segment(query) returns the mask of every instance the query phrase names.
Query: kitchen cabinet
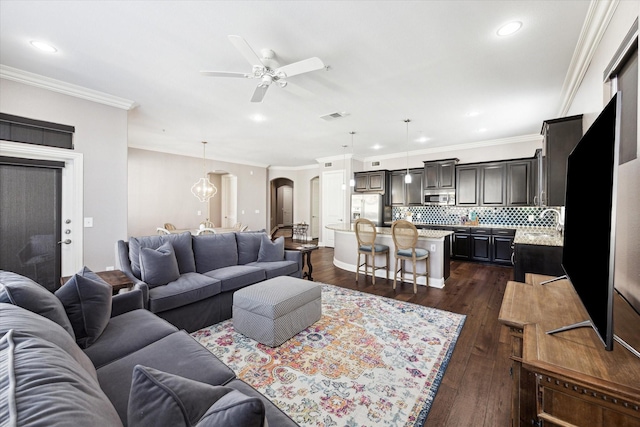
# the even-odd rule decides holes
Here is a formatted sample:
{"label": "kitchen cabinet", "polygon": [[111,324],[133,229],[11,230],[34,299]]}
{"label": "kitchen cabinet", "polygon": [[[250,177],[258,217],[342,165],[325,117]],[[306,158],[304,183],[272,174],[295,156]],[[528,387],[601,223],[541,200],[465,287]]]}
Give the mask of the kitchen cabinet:
{"label": "kitchen cabinet", "polygon": [[534,181],[535,159],[522,159],[524,160],[510,161],[506,163],[506,201],[508,206],[528,206],[533,203]]}
{"label": "kitchen cabinet", "polygon": [[544,121],[541,131],[543,138],[543,146],[539,171],[538,193],[536,197],[536,204],[540,206],[565,206],[566,174],[566,167],[568,156],[582,137],[583,133],[582,124],[582,115],[567,117]]}
{"label": "kitchen cabinet", "polygon": [[418,169],[409,169],[409,173],[412,179],[410,184],[405,182],[406,169],[401,170],[391,171],[390,176],[390,185],[391,189],[390,193],[390,204],[396,206],[419,206],[423,205],[423,178],[424,172],[422,167]]}
{"label": "kitchen cabinet", "polygon": [[384,193],[386,189],[387,173],[389,171],[383,170],[378,171],[358,172],[354,174],[355,183],[354,192],[377,192]]}
{"label": "kitchen cabinet", "polygon": [[456,205],[461,206],[479,206],[478,186],[480,171],[477,165],[456,166]]}
{"label": "kitchen cabinet", "polygon": [[505,162],[494,162],[496,163],[482,164],[480,167],[480,204],[483,206],[502,206],[506,205],[506,172],[507,168]]}
{"label": "kitchen cabinet", "polygon": [[471,259],[471,240],[470,231],[469,227],[453,227],[454,234],[452,236],[452,257],[458,259]]}
{"label": "kitchen cabinet", "polygon": [[511,264],[512,247],[515,234],[515,229],[509,229],[482,227],[454,227],[453,230],[452,256],[457,259],[485,262],[490,262],[500,264]]}
{"label": "kitchen cabinet", "polygon": [[455,171],[455,167],[459,160],[457,159],[447,159],[445,160],[424,162],[424,190],[452,189],[451,190],[455,189],[456,178]]}
{"label": "kitchen cabinet", "polygon": [[492,229],[492,262],[500,264],[512,265],[513,245],[515,233],[515,229]]}
{"label": "kitchen cabinet", "polygon": [[552,276],[560,276],[565,275],[561,265],[563,248],[560,246],[534,245],[526,244],[515,244],[513,253],[514,261],[514,281],[524,282],[526,273],[542,274]]}
{"label": "kitchen cabinet", "polygon": [[471,232],[470,236],[471,240],[471,260],[489,262],[491,261],[491,228],[471,228]]}

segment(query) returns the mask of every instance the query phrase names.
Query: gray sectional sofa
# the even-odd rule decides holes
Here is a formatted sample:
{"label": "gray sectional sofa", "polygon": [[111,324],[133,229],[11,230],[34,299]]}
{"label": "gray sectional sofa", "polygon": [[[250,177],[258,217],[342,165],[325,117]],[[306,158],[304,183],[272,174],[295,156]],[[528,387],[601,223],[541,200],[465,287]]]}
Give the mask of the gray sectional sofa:
{"label": "gray sectional sofa", "polygon": [[230,369],[188,334],[143,308],[142,289],[111,297],[111,287],[85,267],[54,294],[29,279],[14,273],[0,271],[0,397],[0,425],[19,426],[172,426],[221,426],[232,427],[297,426],[295,422],[249,385],[238,379]]}
{"label": "gray sectional sofa", "polygon": [[286,275],[300,278],[302,274],[302,257],[300,252],[284,250],[283,238],[272,242],[268,235],[264,232],[239,232],[193,236],[188,232],[178,234],[138,237],[131,237],[128,242],[119,240],[116,247],[118,266],[134,283],[134,288],[142,291],[144,307],[181,329],[192,332],[212,324],[231,318],[233,294],[236,290],[273,277]]}

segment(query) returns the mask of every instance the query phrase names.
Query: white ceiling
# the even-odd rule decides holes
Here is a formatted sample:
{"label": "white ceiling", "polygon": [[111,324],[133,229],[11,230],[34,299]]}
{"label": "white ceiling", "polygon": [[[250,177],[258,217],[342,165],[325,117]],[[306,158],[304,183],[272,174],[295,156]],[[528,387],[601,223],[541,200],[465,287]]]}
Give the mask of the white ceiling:
{"label": "white ceiling", "polygon": [[[354,150],[357,158],[528,135],[538,133],[543,120],[558,116],[563,85],[589,6],[589,1],[127,1],[0,1],[0,64],[134,101],[137,106],[129,112],[129,146],[201,156],[201,140],[209,141],[207,157],[260,165],[299,166],[315,164],[316,159],[344,155],[343,145],[351,146],[350,131],[355,131]],[[257,80],[203,77],[199,70],[251,72],[251,66],[226,38],[231,34],[243,36],[258,54],[264,47],[275,51],[281,66],[317,55],[329,69],[292,77],[287,80],[310,93],[272,86],[261,104],[249,102]],[[523,28],[512,36],[499,38],[495,33],[504,22],[522,20]],[[29,46],[31,40],[46,40],[58,48],[57,54],[44,54]],[[333,121],[321,120],[320,115],[345,111],[349,116]],[[411,119],[408,146],[404,119]],[[253,121],[254,115],[262,115],[264,122]]]}

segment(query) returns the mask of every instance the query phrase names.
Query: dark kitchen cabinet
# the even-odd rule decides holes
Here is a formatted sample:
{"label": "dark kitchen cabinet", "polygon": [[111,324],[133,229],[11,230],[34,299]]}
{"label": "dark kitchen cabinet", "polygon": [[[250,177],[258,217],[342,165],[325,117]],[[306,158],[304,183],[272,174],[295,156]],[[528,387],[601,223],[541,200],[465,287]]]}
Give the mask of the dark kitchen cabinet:
{"label": "dark kitchen cabinet", "polygon": [[459,259],[471,259],[471,237],[469,231],[469,227],[453,227],[454,234],[452,236],[452,257]]}
{"label": "dark kitchen cabinet", "polygon": [[478,165],[456,166],[456,205],[461,206],[479,206],[478,184],[479,184],[480,169]]}
{"label": "dark kitchen cabinet", "polygon": [[383,170],[379,171],[357,172],[354,177],[355,183],[354,192],[376,192],[385,193],[386,187],[387,171]]}
{"label": "dark kitchen cabinet", "polygon": [[410,169],[409,174],[412,178],[411,183],[405,183],[405,176],[407,173],[406,169],[402,170],[392,171],[390,174],[390,185],[391,189],[390,200],[390,205],[401,206],[414,206],[423,204],[423,178],[424,172],[422,167],[418,169]]}
{"label": "dark kitchen cabinet", "polygon": [[506,167],[506,201],[508,206],[528,206],[533,204],[534,180],[534,171],[536,161],[533,159],[523,159],[525,160],[511,161],[507,162]]}
{"label": "dark kitchen cabinet", "polygon": [[536,198],[539,206],[565,206],[566,172],[566,167],[568,156],[582,137],[583,133],[582,124],[582,114],[568,117],[544,121],[541,132],[543,139],[542,157],[539,191]]}
{"label": "dark kitchen cabinet", "polygon": [[551,276],[560,276],[564,274],[561,264],[563,247],[559,246],[533,245],[524,244],[514,244],[514,280],[520,282],[525,282],[525,274],[530,273],[541,274]]}
{"label": "dark kitchen cabinet", "polygon": [[471,228],[471,259],[475,261],[480,261],[491,262],[491,228]]}
{"label": "dark kitchen cabinet", "polygon": [[515,229],[492,229],[492,262],[499,264],[505,264],[512,265],[513,259],[512,260],[513,249],[513,245],[515,233]]}
{"label": "dark kitchen cabinet", "polygon": [[458,259],[485,262],[490,262],[498,264],[511,264],[512,246],[515,233],[515,229],[509,229],[482,227],[454,227],[452,251],[452,257]]}
{"label": "dark kitchen cabinet", "polygon": [[424,190],[453,189],[455,188],[455,181],[456,177],[455,170],[458,159],[449,159],[445,160],[424,162]]}
{"label": "dark kitchen cabinet", "polygon": [[492,163],[480,165],[480,204],[484,206],[502,206],[506,205],[506,163],[502,162]]}

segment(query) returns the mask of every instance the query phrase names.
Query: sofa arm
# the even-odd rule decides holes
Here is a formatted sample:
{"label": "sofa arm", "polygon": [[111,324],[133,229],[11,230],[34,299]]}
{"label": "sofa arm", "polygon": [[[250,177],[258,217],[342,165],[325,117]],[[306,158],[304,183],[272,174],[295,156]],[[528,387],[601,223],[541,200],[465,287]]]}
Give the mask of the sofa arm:
{"label": "sofa arm", "polygon": [[146,309],[150,308],[147,306],[149,305],[148,301],[149,297],[148,298],[149,292],[149,288],[147,283],[140,281],[134,285],[133,290],[139,290],[142,294],[143,307]]}
{"label": "sofa arm", "polygon": [[136,309],[144,309],[143,299],[143,295],[142,291],[138,289],[134,289],[133,291],[127,292],[115,295],[112,298],[112,309],[111,318],[127,312],[132,311]]}
{"label": "sofa arm", "polygon": [[293,261],[297,262],[298,266],[298,271],[302,271],[303,267],[302,262],[302,252],[297,250],[285,250],[285,260],[289,261]]}

